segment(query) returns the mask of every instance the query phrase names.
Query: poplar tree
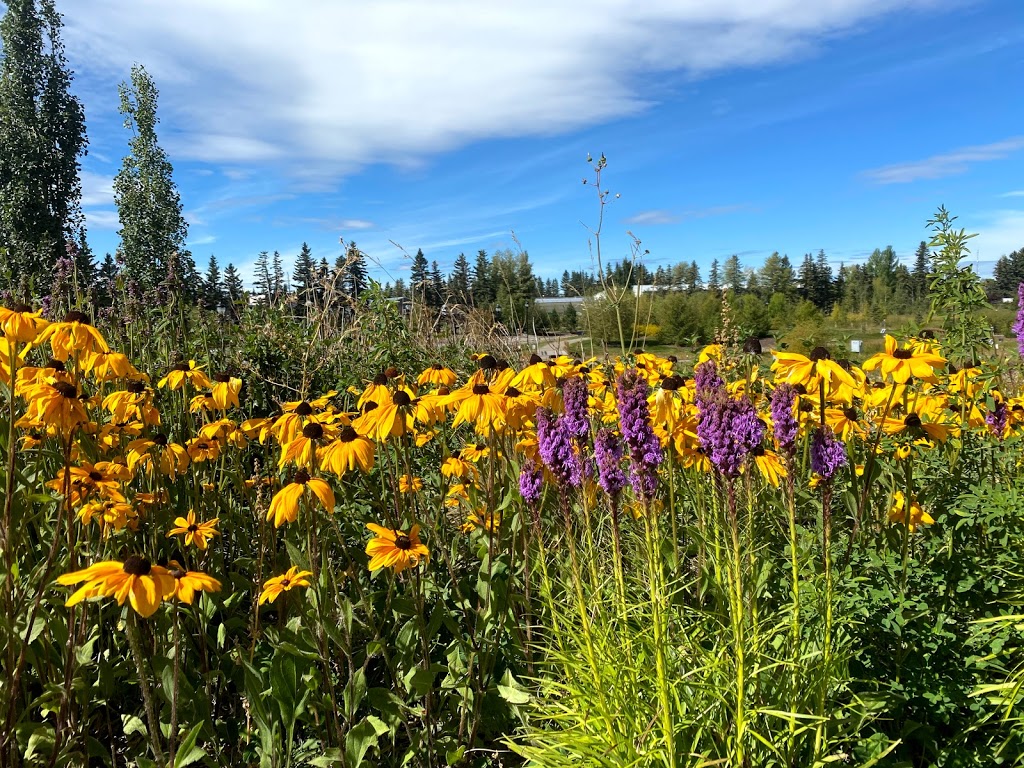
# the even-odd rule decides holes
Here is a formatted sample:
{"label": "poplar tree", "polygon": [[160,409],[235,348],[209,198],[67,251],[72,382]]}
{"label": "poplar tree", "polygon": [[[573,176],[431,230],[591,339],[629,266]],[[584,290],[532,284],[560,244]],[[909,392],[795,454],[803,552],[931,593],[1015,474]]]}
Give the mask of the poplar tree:
{"label": "poplar tree", "polygon": [[172,178],[173,169],[164,151],[159,145],[156,132],[158,91],[152,78],[140,64],[131,69],[131,84],[122,82],[120,89],[120,112],[124,117],[124,127],[133,133],[129,143],[129,154],[124,158],[121,170],[114,180],[114,192],[121,228],[119,232],[128,276],[135,279],[145,288],[152,288],[165,280],[173,263],[179,280],[190,293],[196,294],[199,281],[191,254],[185,248],[187,229],[178,192]]}
{"label": "poplar tree", "polygon": [[5,277],[13,284],[49,278],[57,259],[65,257],[66,247],[82,223],[79,159],[86,154],[87,143],[83,105],[70,91],[73,74],[67,64],[60,35],[62,22],[52,0],[6,0],[7,11],[0,25],[0,42],[4,51],[0,63],[0,253]]}

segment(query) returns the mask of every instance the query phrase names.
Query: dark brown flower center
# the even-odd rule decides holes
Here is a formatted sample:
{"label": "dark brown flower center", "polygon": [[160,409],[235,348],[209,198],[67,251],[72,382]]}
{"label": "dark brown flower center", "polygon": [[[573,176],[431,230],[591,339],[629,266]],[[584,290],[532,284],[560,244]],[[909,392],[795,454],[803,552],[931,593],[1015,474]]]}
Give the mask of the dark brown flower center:
{"label": "dark brown flower center", "polygon": [[478,363],[481,370],[492,370],[498,365],[496,360],[491,354],[485,354],[479,358]]}
{"label": "dark brown flower center", "polygon": [[663,389],[670,391],[676,391],[683,387],[685,383],[684,379],[681,376],[673,375],[664,379],[661,385]]}
{"label": "dark brown flower center", "polygon": [[912,350],[908,349],[898,349],[893,352],[893,356],[897,359],[903,360],[912,359],[913,354]]}
{"label": "dark brown flower center", "polygon": [[123,562],[123,571],[128,574],[136,576],[144,576],[150,574],[152,566],[149,560],[137,555],[131,555]]}
{"label": "dark brown flower center", "polygon": [[363,406],[363,413],[368,413],[374,410],[378,407],[377,403],[373,401],[366,401]]}
{"label": "dark brown flower center", "polygon": [[312,422],[305,425],[302,430],[303,436],[309,439],[319,439],[323,437],[324,433],[323,427],[318,423]]}
{"label": "dark brown flower center", "polygon": [[920,428],[922,425],[922,421],[919,415],[915,413],[911,413],[905,418],[904,423],[906,427],[913,428]]}
{"label": "dark brown flower center", "polygon": [[379,386],[383,386],[387,384],[387,377],[385,373],[379,373],[373,380],[373,384]]}
{"label": "dark brown flower center", "polygon": [[813,349],[810,355],[810,359],[813,361],[827,360],[831,359],[831,353],[825,348],[820,346]]}
{"label": "dark brown flower center", "polygon": [[228,374],[220,373],[213,376],[214,381],[221,383],[226,383],[230,381],[230,377]]}
{"label": "dark brown flower center", "polygon": [[393,403],[397,406],[408,406],[412,402],[410,397],[408,393],[404,391],[398,391],[393,398]]}
{"label": "dark brown flower center", "polygon": [[174,579],[179,580],[186,576],[186,572],[178,568],[170,568],[169,573]]}
{"label": "dark brown flower center", "polygon": [[67,382],[59,381],[53,384],[53,389],[61,396],[68,399],[73,399],[78,396],[78,392],[75,386]]}
{"label": "dark brown flower center", "polygon": [[89,325],[91,324],[89,316],[79,311],[70,311],[65,316],[63,322],[68,323],[79,323]]}
{"label": "dark brown flower center", "polygon": [[437,395],[442,396],[446,396],[450,394],[450,389],[446,386],[441,386],[437,391]]}
{"label": "dark brown flower center", "polygon": [[32,307],[26,304],[15,304],[12,311],[19,314],[28,313],[32,313]]}
{"label": "dark brown flower center", "polygon": [[127,387],[127,391],[134,394],[139,394],[145,392],[146,386],[143,381],[131,381]]}
{"label": "dark brown flower center", "polygon": [[529,362],[530,365],[534,365],[543,362],[541,357],[535,353],[530,355]]}
{"label": "dark brown flower center", "polygon": [[205,450],[209,449],[209,444],[206,442],[200,442],[195,444],[195,447],[200,450]]}
{"label": "dark brown flower center", "polygon": [[303,400],[295,409],[295,414],[302,416],[307,416],[313,413],[313,409],[311,405],[307,402]]}
{"label": "dark brown flower center", "polygon": [[94,470],[89,472],[88,476],[91,481],[96,482],[101,482],[104,478],[100,472]]}
{"label": "dark brown flower center", "polygon": [[175,364],[171,370],[173,371],[186,372],[190,370],[190,367],[188,363],[183,361]]}
{"label": "dark brown flower center", "polygon": [[389,379],[397,378],[400,374],[399,370],[394,367],[389,367],[384,371],[384,375]]}
{"label": "dark brown flower center", "polygon": [[395,542],[395,546],[400,549],[405,550],[409,550],[412,546],[410,538],[404,533],[400,533],[396,535]]}
{"label": "dark brown flower center", "polygon": [[748,354],[759,355],[763,353],[762,345],[759,339],[755,337],[750,337],[744,342],[743,351]]}
{"label": "dark brown flower center", "polygon": [[168,444],[168,440],[167,436],[161,433],[156,433],[152,438],[154,443],[159,446],[165,446]]}
{"label": "dark brown flower center", "polygon": [[341,441],[346,443],[354,441],[358,436],[358,434],[354,428],[350,426],[344,426],[339,433],[339,438]]}
{"label": "dark brown flower center", "polygon": [[519,397],[522,393],[517,388],[510,386],[505,391],[506,397],[513,398]]}
{"label": "dark brown flower center", "polygon": [[310,476],[305,469],[299,469],[293,477],[292,482],[298,484],[306,484],[310,480]]}
{"label": "dark brown flower center", "polygon": [[66,371],[66,366],[62,361],[54,359],[50,359],[44,364],[44,368],[52,369],[56,371],[62,372]]}
{"label": "dark brown flower center", "polygon": [[282,588],[286,588],[290,586],[290,579],[286,578],[282,578],[280,584]]}
{"label": "dark brown flower center", "polygon": [[478,384],[473,386],[473,395],[484,395],[489,394],[490,391],[488,386],[485,384]]}
{"label": "dark brown flower center", "polygon": [[439,371],[443,370],[443,366],[440,363],[436,363],[432,365],[432,369],[435,371]]}
{"label": "dark brown flower center", "polygon": [[193,533],[199,529],[198,525],[193,523],[189,525],[187,529],[188,531]]}
{"label": "dark brown flower center", "polygon": [[856,421],[858,418],[858,413],[856,409],[852,407],[848,407],[843,410],[844,417],[851,421]]}

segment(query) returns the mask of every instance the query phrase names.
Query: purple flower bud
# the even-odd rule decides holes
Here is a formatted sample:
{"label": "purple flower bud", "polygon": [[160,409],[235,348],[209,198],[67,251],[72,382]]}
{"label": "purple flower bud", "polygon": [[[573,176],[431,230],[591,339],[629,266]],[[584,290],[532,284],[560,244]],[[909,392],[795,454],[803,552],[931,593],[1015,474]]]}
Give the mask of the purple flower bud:
{"label": "purple flower bud", "polygon": [[792,452],[798,432],[798,423],[793,413],[797,395],[795,388],[789,384],[784,383],[777,386],[771,396],[771,418],[773,426],[775,439],[780,449],[786,452]]}
{"label": "purple flower bud", "polygon": [[526,503],[532,507],[536,506],[540,501],[543,481],[543,473],[535,464],[531,459],[527,459],[522,463],[519,481],[519,488],[521,496]]}
{"label": "purple flower bud", "polygon": [[1002,440],[1004,435],[1008,418],[1008,410],[1004,401],[998,400],[993,409],[986,414],[985,421],[993,435]]}
{"label": "purple flower bud", "polygon": [[847,458],[843,442],[837,438],[831,430],[819,427],[813,437],[811,447],[811,469],[825,480],[830,480],[840,468],[847,464]]}
{"label": "purple flower bud", "polygon": [[557,419],[549,409],[539,408],[537,412],[537,432],[539,451],[542,461],[555,477],[560,485],[578,487],[582,481],[583,468],[579,456],[573,446],[571,437],[563,419]]}
{"label": "purple flower bud", "polygon": [[623,453],[621,441],[615,433],[607,429],[603,429],[598,432],[595,441],[595,450],[599,483],[606,493],[613,498],[617,496],[625,485],[626,479],[625,475],[621,468]]}
{"label": "purple flower bud", "polygon": [[621,374],[617,382],[617,397],[621,432],[624,440],[629,449],[631,462],[629,478],[635,494],[645,501],[653,498],[657,483],[657,468],[664,458],[660,443],[651,426],[647,382],[636,370],[627,370]]}
{"label": "purple flower bud", "polygon": [[562,391],[564,407],[563,417],[567,429],[572,437],[578,440],[583,440],[589,435],[590,429],[588,410],[588,401],[589,393],[586,380],[581,377],[573,377],[564,381]]}

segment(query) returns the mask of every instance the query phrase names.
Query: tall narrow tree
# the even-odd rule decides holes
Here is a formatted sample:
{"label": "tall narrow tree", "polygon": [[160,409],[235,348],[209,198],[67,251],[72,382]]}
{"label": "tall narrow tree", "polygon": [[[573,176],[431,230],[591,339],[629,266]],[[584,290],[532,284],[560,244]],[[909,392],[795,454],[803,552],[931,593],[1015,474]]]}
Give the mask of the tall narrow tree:
{"label": "tall narrow tree", "polygon": [[33,280],[47,280],[57,259],[66,255],[66,246],[81,225],[79,160],[86,152],[87,141],[82,103],[70,93],[72,74],[65,58],[60,33],[62,22],[52,0],[6,0],[7,10],[0,27],[3,57],[0,61],[0,250],[7,250],[6,264],[0,279],[9,278],[12,284]]}
{"label": "tall narrow tree", "polygon": [[194,261],[185,248],[187,229],[178,192],[172,178],[173,168],[158,140],[156,132],[158,91],[152,78],[141,65],[135,65],[131,72],[131,83],[122,83],[120,87],[120,112],[125,117],[124,126],[133,133],[129,143],[129,154],[124,158],[121,170],[114,180],[114,192],[121,228],[119,232],[127,275],[136,280],[145,288],[151,288],[164,281],[173,262],[179,280],[188,287],[196,275]]}
{"label": "tall narrow tree", "polygon": [[237,317],[240,311],[240,303],[244,296],[244,290],[242,280],[238,271],[234,265],[229,263],[225,269],[223,275],[223,282],[225,301],[228,307],[229,311]]}
{"label": "tall narrow tree", "polygon": [[465,304],[469,302],[470,290],[470,272],[469,263],[464,253],[460,253],[455,260],[449,283],[449,290],[455,301]]}
{"label": "tall narrow tree", "polygon": [[215,255],[211,254],[205,278],[203,282],[202,301],[204,308],[211,310],[217,310],[224,304],[224,290],[219,267]]}
{"label": "tall narrow tree", "polygon": [[313,289],[315,278],[315,263],[311,250],[306,242],[303,242],[293,269],[292,282],[296,293],[297,313],[302,316],[306,315],[307,304],[311,303],[313,299]]}

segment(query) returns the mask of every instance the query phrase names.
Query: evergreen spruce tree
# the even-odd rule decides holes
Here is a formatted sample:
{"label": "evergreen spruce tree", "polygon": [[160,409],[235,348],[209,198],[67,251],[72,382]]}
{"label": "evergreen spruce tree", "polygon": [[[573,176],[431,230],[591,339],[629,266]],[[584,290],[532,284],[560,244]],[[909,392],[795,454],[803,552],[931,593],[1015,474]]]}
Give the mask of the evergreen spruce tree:
{"label": "evergreen spruce tree", "polygon": [[496,296],[492,265],[486,251],[481,249],[477,254],[472,272],[471,291],[474,307],[488,307],[492,305]]}
{"label": "evergreen spruce tree", "polygon": [[271,262],[272,302],[276,304],[286,297],[287,288],[281,254],[276,250],[272,253]]}
{"label": "evergreen spruce tree", "polygon": [[[56,259],[66,256],[66,246],[82,223],[79,158],[87,152],[84,112],[81,102],[69,93],[73,74],[68,67],[60,34],[62,22],[52,0],[6,0],[7,11],[0,25],[3,58],[0,62],[0,250],[6,250],[6,274],[0,274],[0,280],[8,279],[15,288],[32,279],[48,285]],[[36,292],[48,292],[42,285]]]}
{"label": "evergreen spruce tree", "polygon": [[915,254],[915,259],[912,276],[915,298],[921,300],[927,297],[929,285],[929,266],[930,256],[927,241],[921,241]]}
{"label": "evergreen spruce tree", "polygon": [[120,113],[125,116],[124,126],[134,134],[129,141],[129,154],[124,158],[121,170],[114,180],[114,191],[121,228],[119,232],[127,275],[148,289],[164,282],[173,263],[178,281],[194,295],[198,278],[191,255],[184,247],[187,234],[187,223],[183,216],[180,198],[172,178],[172,166],[158,142],[156,133],[158,92],[152,79],[142,66],[136,65],[131,70],[131,84],[122,83],[120,87]]}
{"label": "evergreen spruce tree", "polygon": [[241,277],[235,266],[229,263],[225,269],[223,275],[223,286],[225,303],[232,314],[237,317],[240,312],[240,304],[244,298],[244,289]]}
{"label": "evergreen spruce tree", "polygon": [[707,285],[708,290],[716,292],[720,290],[721,286],[720,266],[717,257],[711,264]]}
{"label": "evergreen spruce tree", "polygon": [[299,254],[296,258],[292,276],[292,283],[296,296],[296,313],[304,317],[306,313],[307,304],[311,302],[313,298],[312,294],[315,278],[315,262],[308,244],[303,241]]}
{"label": "evergreen spruce tree", "polygon": [[734,254],[729,257],[725,262],[722,277],[722,287],[734,291],[739,291],[743,289],[744,285],[743,270],[738,255]]}
{"label": "evergreen spruce tree", "polygon": [[457,302],[465,304],[470,302],[470,269],[468,260],[464,253],[460,253],[456,258],[453,266],[453,270],[448,285],[449,291]]}
{"label": "evergreen spruce tree", "polygon": [[426,302],[428,290],[428,276],[429,264],[421,248],[419,249],[414,257],[410,273],[410,289],[412,293],[412,298],[416,301]]}
{"label": "evergreen spruce tree", "polygon": [[215,255],[211,254],[205,278],[203,282],[202,299],[203,308],[214,311],[221,307],[224,302],[224,289],[222,283],[220,270]]}
{"label": "evergreen spruce tree", "polygon": [[270,271],[269,251],[261,251],[258,255],[254,267],[254,286],[256,293],[262,295],[264,304],[272,302],[273,282],[273,278]]}
{"label": "evergreen spruce tree", "polygon": [[343,282],[345,293],[354,299],[358,299],[361,294],[368,288],[368,275],[365,260],[365,254],[357,248],[355,242],[351,242],[346,251]]}
{"label": "evergreen spruce tree", "polygon": [[427,298],[428,304],[433,307],[441,307],[444,302],[444,279],[438,263],[435,259],[431,264],[431,268],[428,279],[429,287],[428,285]]}

